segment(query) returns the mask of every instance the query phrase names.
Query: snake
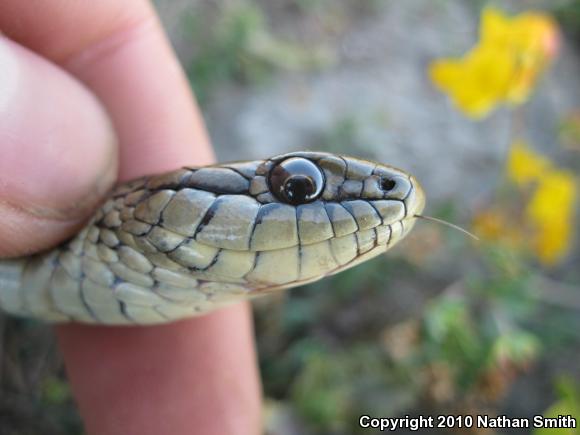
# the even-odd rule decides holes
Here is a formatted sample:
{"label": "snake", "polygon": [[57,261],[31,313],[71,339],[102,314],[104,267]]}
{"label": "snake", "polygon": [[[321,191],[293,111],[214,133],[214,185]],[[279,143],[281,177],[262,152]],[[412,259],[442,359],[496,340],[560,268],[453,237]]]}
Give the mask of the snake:
{"label": "snake", "polygon": [[312,282],[355,266],[389,250],[409,233],[425,205],[425,193],[415,177],[395,167],[353,157],[323,152],[300,151],[260,160],[233,162],[200,167],[185,167],[163,174],[147,176],[116,186],[82,229],[69,240],[52,249],[30,256],[0,261],[0,308],[7,313],[55,323],[76,322],[110,325],[144,325],[165,323],[204,314],[233,303]]}

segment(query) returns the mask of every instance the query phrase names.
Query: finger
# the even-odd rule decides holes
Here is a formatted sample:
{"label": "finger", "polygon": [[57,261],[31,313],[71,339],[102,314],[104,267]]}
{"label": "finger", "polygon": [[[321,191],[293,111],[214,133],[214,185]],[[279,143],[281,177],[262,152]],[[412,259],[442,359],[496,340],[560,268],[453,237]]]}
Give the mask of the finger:
{"label": "finger", "polygon": [[[260,407],[258,378],[251,338],[251,323],[246,306],[237,306],[201,318],[156,328],[129,328],[119,337],[117,329],[70,326],[59,328],[59,336],[73,387],[90,434],[155,434],[159,433],[190,434],[193,428],[199,433],[258,434]],[[83,4],[82,9],[64,7],[71,2],[58,1],[42,2],[47,9],[42,12],[28,10],[27,2],[5,1],[0,4],[0,25],[9,34],[63,65],[91,87],[105,103],[114,120],[121,143],[121,178],[127,179],[143,173],[156,172],[186,164],[204,164],[211,160],[212,154],[196,107],[193,103],[186,81],[155,18],[146,4],[138,1],[118,2],[111,0]],[[166,373],[165,377],[137,376],[145,363],[150,373]],[[96,377],[104,357],[109,361],[107,376]],[[171,388],[168,383],[178,383],[186,376],[186,389]],[[31,34],[14,28],[17,20],[21,29],[36,29]],[[125,358],[122,351],[131,348],[131,358]],[[76,37],[79,28],[89,37]],[[165,372],[174,363],[177,371]],[[102,358],[81,358],[85,354]],[[160,347],[168,351],[155,352]],[[126,431],[120,431],[121,422]]]}
{"label": "finger", "polygon": [[26,49],[0,36],[0,213],[2,220],[0,227],[0,257],[23,255],[49,247],[69,236],[75,231],[116,179],[116,141],[109,121],[104,110],[95,97],[73,77]]}
{"label": "finger", "polygon": [[206,435],[258,435],[259,429],[256,372],[246,368],[255,367],[250,334],[240,334],[234,329],[249,322],[249,312],[239,306],[222,310],[209,316],[162,326],[135,328],[98,328],[83,326],[61,328],[59,338],[67,350],[66,357],[73,362],[68,371],[71,382],[76,386],[78,395],[86,400],[80,400],[81,413],[85,416],[89,433],[104,435],[156,435],[160,434],[183,435],[196,433]]}
{"label": "finger", "polygon": [[214,158],[196,105],[192,103],[192,96],[188,83],[148,2],[137,0],[124,1],[104,0],[97,2],[71,2],[64,0],[55,0],[40,2],[23,2],[16,0],[0,1],[0,29],[11,37],[66,68],[93,89],[106,106],[114,122],[121,143],[120,176],[123,181],[144,174],[166,170],[190,163],[205,164]]}

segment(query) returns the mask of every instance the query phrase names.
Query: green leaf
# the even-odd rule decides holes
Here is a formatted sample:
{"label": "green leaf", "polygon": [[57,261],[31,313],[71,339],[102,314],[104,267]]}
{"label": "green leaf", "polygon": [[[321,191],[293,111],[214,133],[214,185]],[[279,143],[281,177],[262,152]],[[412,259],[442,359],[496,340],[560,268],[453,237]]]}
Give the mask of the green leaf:
{"label": "green leaf", "polygon": [[510,331],[497,337],[492,347],[491,362],[495,363],[499,361],[506,360],[519,364],[524,364],[535,358],[539,351],[540,347],[540,343],[534,335],[525,331]]}
{"label": "green leaf", "polygon": [[535,428],[532,432],[533,435],[551,435],[555,434],[564,435],[580,435],[580,430],[578,426],[578,419],[580,416],[580,390],[577,382],[573,379],[564,375],[556,382],[556,389],[560,399],[547,409],[542,415],[547,418],[556,418],[560,416],[570,416],[576,419],[576,428]]}
{"label": "green leaf", "polygon": [[[545,411],[543,415],[548,418],[556,418],[559,416],[571,416],[577,420],[580,415],[580,411],[573,403],[563,398],[562,400],[558,401]],[[532,434],[535,435],[580,435],[580,430],[577,428],[537,428],[533,429]],[[578,426],[577,422],[576,426]]]}

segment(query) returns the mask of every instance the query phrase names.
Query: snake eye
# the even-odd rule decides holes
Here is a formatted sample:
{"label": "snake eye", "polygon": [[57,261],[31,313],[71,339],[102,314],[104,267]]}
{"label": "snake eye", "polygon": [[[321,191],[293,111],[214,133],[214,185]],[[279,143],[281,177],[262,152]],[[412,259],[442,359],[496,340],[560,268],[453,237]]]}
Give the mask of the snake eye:
{"label": "snake eye", "polygon": [[272,193],[282,201],[295,205],[306,203],[313,201],[321,194],[324,186],[324,178],[320,169],[313,163],[309,160],[297,157],[292,157],[281,162],[272,169],[269,176],[269,182]]}

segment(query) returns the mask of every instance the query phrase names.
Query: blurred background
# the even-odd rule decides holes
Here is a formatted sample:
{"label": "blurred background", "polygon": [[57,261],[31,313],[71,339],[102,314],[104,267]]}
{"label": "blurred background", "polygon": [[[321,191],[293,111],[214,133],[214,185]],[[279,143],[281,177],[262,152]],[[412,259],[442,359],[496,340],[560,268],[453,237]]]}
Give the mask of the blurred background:
{"label": "blurred background", "polygon": [[[360,414],[386,417],[449,414],[523,417],[569,415],[580,418],[580,276],[578,266],[577,203],[580,160],[580,0],[493,1],[425,0],[392,1],[382,0],[159,0],[154,1],[201,104],[219,161],[261,158],[293,150],[312,149],[352,155],[393,164],[415,174],[425,187],[428,200],[426,213],[464,226],[482,238],[478,244],[459,233],[432,223],[419,222],[405,241],[384,256],[324,281],[257,301],[254,308],[260,365],[265,393],[265,424],[269,435],[367,434],[374,431],[357,427]],[[0,435],[83,433],[49,326],[28,320],[0,317]],[[512,433],[500,429],[456,428],[437,433]],[[517,431],[543,435],[542,429]]]}

